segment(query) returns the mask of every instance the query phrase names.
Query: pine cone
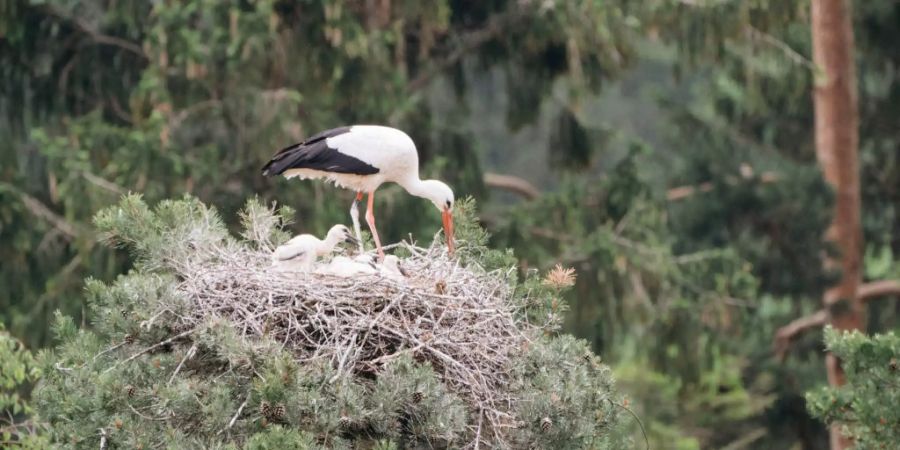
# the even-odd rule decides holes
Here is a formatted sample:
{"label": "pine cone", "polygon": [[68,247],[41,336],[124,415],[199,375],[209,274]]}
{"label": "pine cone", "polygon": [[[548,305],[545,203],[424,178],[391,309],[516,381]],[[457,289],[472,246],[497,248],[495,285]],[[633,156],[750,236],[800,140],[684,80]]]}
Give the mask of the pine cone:
{"label": "pine cone", "polygon": [[413,393],[412,398],[413,402],[415,403],[419,403],[424,399],[424,395],[421,391],[417,391]]}
{"label": "pine cone", "polygon": [[892,358],[889,362],[889,370],[893,372],[896,372],[900,366],[900,364],[898,364],[898,360],[896,358]]}
{"label": "pine cone", "polygon": [[351,420],[349,417],[342,415],[339,419],[339,423],[341,427],[346,427],[351,424]]}
{"label": "pine cone", "polygon": [[129,399],[134,397],[136,392],[136,388],[135,387],[131,385],[127,385],[126,387],[125,385],[125,391]]}
{"label": "pine cone", "polygon": [[130,334],[126,334],[124,337],[124,343],[129,345],[134,343],[134,336]]}
{"label": "pine cone", "polygon": [[553,424],[552,420],[548,417],[545,417],[541,420],[540,425],[541,429],[543,432],[547,432],[551,429]]}
{"label": "pine cone", "polygon": [[282,404],[278,404],[272,408],[272,412],[271,419],[274,422],[281,422],[285,418],[286,410],[285,406]]}
{"label": "pine cone", "polygon": [[260,410],[260,414],[267,418],[271,416],[272,412],[272,407],[268,402],[264,401],[260,404],[259,412]]}

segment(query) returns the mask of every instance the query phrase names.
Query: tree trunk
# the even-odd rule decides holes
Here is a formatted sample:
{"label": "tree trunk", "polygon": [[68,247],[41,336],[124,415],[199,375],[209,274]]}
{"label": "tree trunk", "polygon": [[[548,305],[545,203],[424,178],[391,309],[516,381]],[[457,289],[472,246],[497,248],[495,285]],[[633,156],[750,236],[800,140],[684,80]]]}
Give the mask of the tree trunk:
{"label": "tree trunk", "polygon": [[[850,4],[845,0],[813,0],[811,5],[813,56],[817,70],[814,93],[816,154],[826,180],[836,191],[836,203],[832,221],[825,238],[834,244],[841,254],[836,258],[828,258],[825,263],[827,269],[839,269],[841,274],[840,282],[825,292],[823,300],[830,325],[841,330],[863,329],[865,325],[865,312],[862,302],[857,298],[856,291],[861,280],[861,256],[860,195],[858,165],[858,112],[854,55],[854,43]],[[847,381],[838,359],[829,353],[826,362],[829,383],[833,386],[842,385]],[[831,428],[831,449],[836,450],[852,447],[852,443],[841,435],[837,426]]]}

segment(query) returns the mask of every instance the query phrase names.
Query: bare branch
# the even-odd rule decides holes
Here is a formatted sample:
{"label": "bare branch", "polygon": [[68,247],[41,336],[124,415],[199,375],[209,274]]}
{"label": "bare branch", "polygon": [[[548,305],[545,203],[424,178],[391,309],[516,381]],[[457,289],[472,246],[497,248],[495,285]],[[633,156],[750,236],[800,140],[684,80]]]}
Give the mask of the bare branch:
{"label": "bare branch", "polygon": [[710,192],[713,188],[713,184],[710,182],[705,182],[695,186],[680,186],[669,189],[666,196],[668,201],[676,201],[684,199],[694,195],[699,192]]}
{"label": "bare branch", "polygon": [[860,301],[865,302],[875,298],[887,296],[900,296],[900,281],[896,280],[883,280],[861,284],[857,290],[857,296]]}
{"label": "bare branch", "polygon": [[[773,347],[777,357],[782,361],[789,350],[790,344],[797,336],[810,329],[824,326],[828,320],[827,310],[822,309],[810,315],[799,318],[776,330]],[[888,296],[900,296],[900,281],[894,280],[883,280],[859,285],[857,292],[857,299],[864,303],[877,298]]]}
{"label": "bare branch", "polygon": [[775,335],[774,348],[777,358],[782,361],[785,358],[791,342],[796,336],[809,329],[823,326],[827,322],[828,316],[826,310],[820,310],[812,314],[795,320],[777,330]]}
{"label": "bare branch", "polygon": [[[714,188],[713,182],[705,182],[697,185],[680,186],[669,189],[666,196],[667,200],[672,201],[679,201],[699,193],[711,192]],[[726,180],[728,184],[736,185],[741,181],[749,181],[754,180],[754,172],[751,166],[743,162],[740,168],[740,179]],[[768,171],[760,174],[757,181],[764,184],[773,183],[779,180],[779,175],[774,172]]]}
{"label": "bare branch", "polygon": [[82,171],[82,177],[86,180],[92,184],[110,192],[120,195],[124,195],[128,192],[126,190],[117,184],[109,181],[90,172],[86,171]]}
{"label": "bare branch", "polygon": [[37,217],[45,220],[51,224],[70,240],[74,240],[84,232],[78,226],[68,221],[64,218],[53,211],[39,200],[14,186],[7,183],[0,183],[0,186],[5,187],[19,195],[24,205],[31,213]]}
{"label": "bare branch", "polygon": [[483,180],[486,186],[506,190],[516,194],[528,200],[534,200],[540,196],[540,192],[533,184],[526,180],[516,176],[487,172],[483,176]]}
{"label": "bare branch", "polygon": [[118,47],[133,54],[145,60],[149,59],[140,46],[133,42],[114,36],[103,34],[96,30],[81,18],[73,17],[56,7],[49,5],[45,5],[40,9],[48,14],[57,18],[63,21],[71,23],[74,27],[83,33],[88,35],[95,43]]}
{"label": "bare branch", "polygon": [[228,430],[233,427],[243,410],[246,406],[248,402],[250,397],[250,393],[248,393],[245,399],[229,422],[226,427],[218,432],[217,435],[222,433]]}
{"label": "bare branch", "polygon": [[197,345],[195,344],[190,347],[190,348],[186,353],[167,382],[167,386],[170,385],[181,369],[186,361],[194,355],[197,349]]}
{"label": "bare branch", "polygon": [[754,41],[761,41],[774,47],[780,50],[791,60],[797,64],[805,67],[813,71],[817,70],[815,65],[812,60],[804,56],[795,50],[786,43],[769,34],[762,31],[749,24],[745,26],[745,31],[748,37]]}

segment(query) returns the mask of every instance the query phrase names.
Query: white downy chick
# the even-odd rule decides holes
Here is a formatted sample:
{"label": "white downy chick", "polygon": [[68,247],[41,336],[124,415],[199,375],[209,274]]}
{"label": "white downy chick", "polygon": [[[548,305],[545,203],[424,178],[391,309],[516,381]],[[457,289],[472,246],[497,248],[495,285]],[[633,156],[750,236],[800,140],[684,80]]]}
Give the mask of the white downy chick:
{"label": "white downy chick", "polygon": [[335,247],[342,242],[347,241],[355,244],[356,240],[346,226],[338,224],[332,227],[323,240],[311,234],[302,234],[294,237],[284,244],[275,249],[272,255],[273,267],[281,270],[310,271],[318,257],[334,252]]}

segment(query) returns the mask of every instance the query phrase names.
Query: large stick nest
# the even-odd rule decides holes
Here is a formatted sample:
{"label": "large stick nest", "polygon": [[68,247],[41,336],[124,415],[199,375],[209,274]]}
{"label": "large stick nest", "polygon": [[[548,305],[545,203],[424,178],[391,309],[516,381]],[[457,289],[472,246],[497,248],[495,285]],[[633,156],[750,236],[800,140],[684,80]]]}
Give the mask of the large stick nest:
{"label": "large stick nest", "polygon": [[[188,330],[200,326],[211,317],[225,317],[246,337],[265,336],[282,344],[301,362],[329,361],[339,375],[368,376],[376,374],[385,363],[406,353],[419,361],[428,361],[447,386],[464,400],[477,419],[472,427],[473,444],[503,441],[503,431],[514,422],[508,409],[516,402],[506,390],[511,357],[524,349],[539,330],[524,320],[512,297],[508,271],[486,271],[475,265],[464,267],[437,244],[427,249],[404,243],[399,245],[412,255],[400,260],[410,277],[398,280],[378,275],[364,275],[348,278],[308,273],[271,270],[269,250],[241,245],[219,247],[175,266],[176,275],[181,279],[178,289],[188,300],[192,313],[182,318],[178,328]],[[491,439],[482,433],[494,434]]]}

